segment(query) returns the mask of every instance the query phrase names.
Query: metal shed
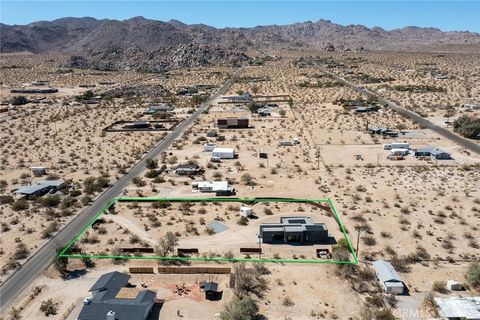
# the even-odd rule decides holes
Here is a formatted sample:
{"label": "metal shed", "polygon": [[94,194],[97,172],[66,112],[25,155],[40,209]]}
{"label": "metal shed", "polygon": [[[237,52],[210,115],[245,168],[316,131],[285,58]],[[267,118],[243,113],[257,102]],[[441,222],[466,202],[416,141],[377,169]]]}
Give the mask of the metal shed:
{"label": "metal shed", "polygon": [[383,289],[386,293],[397,294],[402,294],[405,292],[406,288],[403,282],[398,274],[391,264],[386,261],[381,260],[373,262],[373,266],[375,270]]}

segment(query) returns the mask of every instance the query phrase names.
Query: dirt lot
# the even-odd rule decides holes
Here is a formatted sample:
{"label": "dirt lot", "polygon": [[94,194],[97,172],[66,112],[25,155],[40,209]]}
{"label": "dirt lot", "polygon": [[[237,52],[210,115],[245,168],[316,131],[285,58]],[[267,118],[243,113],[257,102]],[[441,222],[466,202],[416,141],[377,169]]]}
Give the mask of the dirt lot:
{"label": "dirt lot", "polygon": [[[279,103],[283,116],[261,117],[249,111],[247,105],[213,105],[186,134],[158,159],[158,167],[148,170],[123,192],[129,196],[186,197],[215,196],[192,192],[191,183],[195,180],[228,180],[240,197],[285,197],[315,199],[330,198],[334,200],[350,237],[355,244],[358,235],[360,265],[355,271],[333,265],[269,264],[268,291],[264,298],[258,298],[261,313],[272,319],[349,319],[361,319],[364,310],[379,293],[378,283],[369,266],[372,260],[384,259],[392,262],[411,292],[425,293],[432,292],[433,281],[464,280],[464,273],[471,261],[480,260],[480,247],[476,235],[480,227],[479,165],[480,157],[383,107],[376,112],[361,114],[346,110],[334,102],[339,99],[358,99],[358,95],[350,89],[331,83],[324,87],[299,85],[309,78],[324,84],[329,81],[315,67],[299,66],[296,59],[284,58],[256,67],[246,67],[241,77],[263,77],[265,81],[238,81],[228,90],[227,95],[254,91],[259,95],[287,94],[292,101]],[[124,106],[119,102],[110,108],[86,106],[84,112],[58,123],[59,140],[53,149],[48,133],[56,128],[49,120],[61,106],[48,111],[38,120],[14,120],[7,125],[12,134],[22,137],[4,147],[4,169],[10,189],[20,185],[19,175],[42,157],[57,163],[64,153],[79,152],[79,157],[60,166],[61,176],[81,183],[86,175],[97,175],[104,171],[112,181],[119,173],[112,159],[120,166],[129,166],[159,138],[141,135],[101,136],[98,130],[102,124],[121,118],[128,112],[140,113],[145,104]],[[223,255],[230,250],[236,256],[238,245],[256,245],[255,237],[259,222],[274,222],[285,214],[314,216],[316,221],[330,223],[335,221],[316,210],[280,207],[270,216],[265,214],[264,205],[258,204],[253,207],[259,218],[245,226],[238,225],[238,208],[230,209],[226,206],[205,206],[205,214],[200,214],[197,205],[189,212],[175,206],[167,209],[121,204],[117,213],[106,215],[105,234],[95,234],[97,243],[83,242],[84,250],[89,251],[101,245],[109,250],[111,246],[144,242],[153,246],[166,231],[179,232],[181,246],[198,246],[205,252]],[[348,66],[335,68],[336,73],[353,77],[360,72],[376,77],[391,77],[395,80],[363,85],[377,88],[385,97],[402,102],[405,97],[389,87],[396,85],[428,85],[445,87],[446,92],[408,93],[410,109],[433,116],[440,116],[445,111],[435,105],[459,104],[478,94],[472,83],[478,83],[478,57],[465,54],[458,59],[420,54],[354,53],[350,55],[322,55]],[[180,308],[185,318],[211,319],[233,295],[225,279],[219,279],[226,292],[223,301],[214,303],[186,298],[167,301],[159,314],[161,319],[173,319]],[[389,151],[383,149],[382,143],[410,142],[412,149],[432,145],[451,153],[453,160],[421,160],[409,155],[402,161],[386,160]],[[69,294],[60,312],[86,295],[89,287],[101,273],[136,266],[140,261],[115,266],[111,260],[102,260],[84,276],[71,281],[65,288],[78,284],[79,289]],[[182,282],[194,287],[197,277],[155,276],[148,280],[161,297],[168,296],[168,287]],[[236,149],[239,158],[216,163],[210,162],[211,154],[202,150],[207,142]],[[252,129],[216,129],[216,119],[227,116],[249,117]],[[193,74],[205,72],[197,70],[172,73],[173,79],[161,80],[170,91],[177,86],[197,83]],[[202,175],[194,177],[176,176],[172,169],[187,162],[196,163],[206,170]],[[8,238],[2,235],[2,244],[6,244],[2,259],[6,259],[14,248],[11,239],[24,234],[11,222]],[[367,127],[383,127],[408,133],[392,139],[368,134]],[[38,302],[53,295],[58,299],[62,293],[49,289],[25,309],[25,314],[38,316]],[[278,253],[282,258],[311,254],[311,249],[282,247]],[[440,72],[449,76],[448,80],[438,80],[421,70],[430,62],[435,63]],[[211,236],[206,233],[206,224],[219,219],[229,229]],[[23,219],[31,213],[11,211],[10,205],[3,205],[2,214],[6,222],[18,215]],[[38,280],[53,284],[65,282],[48,273]],[[33,124],[39,125],[40,139],[33,139],[27,134]],[[279,146],[280,141],[295,139],[301,143],[290,146]],[[16,165],[21,158],[30,159],[22,169]],[[217,130],[219,138],[206,136],[211,129]],[[268,152],[268,160],[259,158],[259,150]],[[213,69],[216,78],[204,78],[201,82],[223,78]],[[72,262],[68,269],[84,268]],[[39,243],[38,236],[25,243]],[[339,232],[335,225],[328,225],[330,230]],[[190,107],[187,102],[182,110],[187,112]]]}

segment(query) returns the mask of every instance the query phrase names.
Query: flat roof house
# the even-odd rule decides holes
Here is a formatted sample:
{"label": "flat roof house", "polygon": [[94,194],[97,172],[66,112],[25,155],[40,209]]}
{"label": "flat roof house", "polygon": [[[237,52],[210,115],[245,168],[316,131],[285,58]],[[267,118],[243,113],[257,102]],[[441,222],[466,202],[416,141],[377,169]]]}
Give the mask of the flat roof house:
{"label": "flat roof house", "polygon": [[433,298],[438,306],[439,312],[441,319],[455,319],[476,320],[480,319],[480,296],[474,297],[459,297],[437,298]]}
{"label": "flat roof house", "polygon": [[22,187],[14,192],[26,197],[35,196],[42,196],[50,192],[54,193],[58,191],[65,183],[61,180],[47,180],[41,181],[33,185]]}
{"label": "flat roof house", "polygon": [[314,223],[310,217],[282,217],[279,223],[260,224],[260,234],[263,243],[293,243],[316,244],[328,244],[328,230],[324,223]]}
{"label": "flat roof house", "polygon": [[92,298],[84,300],[84,305],[77,319],[78,320],[103,320],[107,319],[126,320],[145,320],[148,316],[155,302],[156,292],[149,290],[139,290],[135,288],[126,287],[130,276],[116,271],[102,275],[88,292],[92,292]]}
{"label": "flat roof house", "polygon": [[418,148],[415,152],[415,157],[430,157],[434,159],[441,160],[447,160],[452,159],[452,158],[450,154],[442,150],[435,147],[425,147],[423,148]]}
{"label": "flat roof house", "polygon": [[403,294],[407,288],[396,271],[390,263],[382,260],[377,261],[373,262],[373,267],[375,270],[378,278],[383,289],[386,293],[399,294]]}

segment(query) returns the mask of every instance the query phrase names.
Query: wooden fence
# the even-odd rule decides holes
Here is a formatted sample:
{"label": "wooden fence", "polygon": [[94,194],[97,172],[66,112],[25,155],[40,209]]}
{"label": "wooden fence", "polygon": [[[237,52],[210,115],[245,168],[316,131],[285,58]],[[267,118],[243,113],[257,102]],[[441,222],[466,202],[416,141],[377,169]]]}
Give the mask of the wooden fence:
{"label": "wooden fence", "polygon": [[68,308],[62,315],[60,318],[62,320],[64,320],[68,318],[68,317],[74,309],[75,308],[75,304],[72,303]]}
{"label": "wooden fence", "polygon": [[225,267],[173,267],[161,266],[159,267],[158,268],[158,272],[162,274],[230,274],[231,272],[231,268]]}
{"label": "wooden fence", "polygon": [[153,267],[130,267],[129,269],[129,273],[134,274],[151,274],[155,273]]}

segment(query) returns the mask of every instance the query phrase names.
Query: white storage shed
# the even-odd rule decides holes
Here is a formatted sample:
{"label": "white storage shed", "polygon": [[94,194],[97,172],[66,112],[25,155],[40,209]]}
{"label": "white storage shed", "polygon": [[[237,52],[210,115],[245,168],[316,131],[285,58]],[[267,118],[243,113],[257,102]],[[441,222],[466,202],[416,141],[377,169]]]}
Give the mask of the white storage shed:
{"label": "white storage shed", "polygon": [[233,148],[216,148],[212,150],[212,158],[227,159],[234,159],[235,157],[235,149]]}
{"label": "white storage shed", "polygon": [[406,289],[405,285],[391,264],[386,261],[381,260],[373,262],[373,266],[379,279],[381,285],[384,291],[389,294],[403,294]]}

